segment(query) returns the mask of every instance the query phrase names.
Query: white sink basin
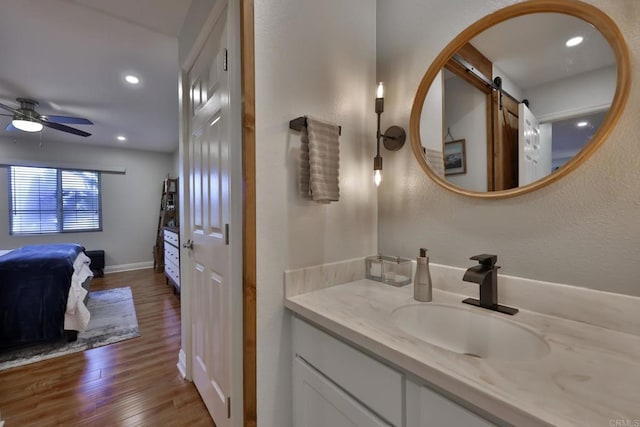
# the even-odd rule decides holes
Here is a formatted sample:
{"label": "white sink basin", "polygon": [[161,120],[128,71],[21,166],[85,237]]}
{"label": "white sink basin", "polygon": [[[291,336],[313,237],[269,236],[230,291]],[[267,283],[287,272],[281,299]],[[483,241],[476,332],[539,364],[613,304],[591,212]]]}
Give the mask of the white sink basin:
{"label": "white sink basin", "polygon": [[509,320],[501,318],[502,314],[486,314],[464,307],[431,303],[402,306],[393,311],[392,316],[393,320],[398,327],[406,333],[431,344],[454,352],[482,358],[509,361],[523,361],[537,359],[549,353],[549,347],[545,340],[535,333]]}

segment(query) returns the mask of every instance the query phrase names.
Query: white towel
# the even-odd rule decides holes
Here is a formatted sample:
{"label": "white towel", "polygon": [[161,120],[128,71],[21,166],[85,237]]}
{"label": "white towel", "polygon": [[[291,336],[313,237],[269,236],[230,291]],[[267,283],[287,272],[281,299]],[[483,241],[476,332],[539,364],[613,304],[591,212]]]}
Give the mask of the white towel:
{"label": "white towel", "polygon": [[434,149],[426,148],[426,156],[427,162],[431,167],[434,172],[441,177],[445,176],[444,160],[443,156],[443,152]]}
{"label": "white towel", "polygon": [[90,313],[84,303],[84,298],[87,294],[87,290],[82,287],[82,283],[94,274],[90,271],[90,259],[84,253],[80,253],[74,261],[74,271],[71,282],[67,303],[67,308],[65,314],[64,328],[68,330],[76,330],[81,332],[85,331],[90,319]]}
{"label": "white towel", "polygon": [[339,200],[339,126],[307,118],[307,126],[302,128],[299,173],[299,190],[302,197],[321,203],[328,203]]}

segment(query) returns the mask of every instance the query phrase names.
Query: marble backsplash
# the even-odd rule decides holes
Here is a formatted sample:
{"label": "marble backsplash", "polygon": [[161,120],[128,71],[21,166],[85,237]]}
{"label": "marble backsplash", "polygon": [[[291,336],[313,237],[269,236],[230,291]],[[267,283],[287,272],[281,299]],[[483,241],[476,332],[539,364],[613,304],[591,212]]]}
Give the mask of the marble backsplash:
{"label": "marble backsplash", "polygon": [[294,270],[289,270],[285,271],[285,297],[291,297],[305,293],[330,287],[366,278],[365,277],[365,262],[363,257],[349,260],[321,265],[312,266]]}
{"label": "marble backsplash", "polygon": [[[498,274],[498,299],[499,303],[543,314],[577,321],[618,331],[640,336],[640,298],[631,296],[600,291],[585,288],[506,275]],[[292,297],[297,295],[351,282],[365,278],[365,258],[357,258],[344,261],[285,271],[285,297]],[[430,268],[433,286],[438,289],[458,294],[465,297],[478,297],[478,285],[461,280],[466,269],[431,263]],[[415,260],[412,271],[415,272]]]}

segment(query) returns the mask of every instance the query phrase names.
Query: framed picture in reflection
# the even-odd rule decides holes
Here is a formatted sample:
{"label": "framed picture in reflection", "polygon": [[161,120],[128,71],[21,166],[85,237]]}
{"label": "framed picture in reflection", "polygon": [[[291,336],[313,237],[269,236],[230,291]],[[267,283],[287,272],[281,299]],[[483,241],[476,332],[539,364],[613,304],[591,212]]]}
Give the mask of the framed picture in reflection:
{"label": "framed picture in reflection", "polygon": [[466,174],[466,154],[465,139],[461,139],[459,140],[445,142],[444,147],[444,157],[445,175],[449,175]]}

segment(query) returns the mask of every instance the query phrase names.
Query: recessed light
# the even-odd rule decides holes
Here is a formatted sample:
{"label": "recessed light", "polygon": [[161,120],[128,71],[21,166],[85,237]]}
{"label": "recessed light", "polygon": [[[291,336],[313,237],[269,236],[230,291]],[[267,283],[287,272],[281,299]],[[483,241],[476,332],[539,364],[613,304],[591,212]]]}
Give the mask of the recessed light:
{"label": "recessed light", "polygon": [[584,41],[583,37],[579,36],[575,36],[577,37],[570,38],[570,39],[566,41],[565,45],[568,47],[573,47],[578,45]]}
{"label": "recessed light", "polygon": [[122,142],[126,141],[127,138],[126,137],[122,135],[119,135],[115,138],[119,141]]}
{"label": "recessed light", "polygon": [[129,74],[125,76],[125,81],[130,84],[135,85],[139,84],[140,80],[137,76],[130,74]]}
{"label": "recessed light", "polygon": [[577,122],[576,125],[578,127],[584,127],[588,126],[589,123],[586,121],[579,121],[581,122]]}

